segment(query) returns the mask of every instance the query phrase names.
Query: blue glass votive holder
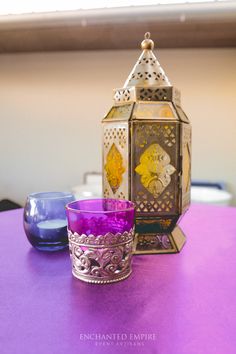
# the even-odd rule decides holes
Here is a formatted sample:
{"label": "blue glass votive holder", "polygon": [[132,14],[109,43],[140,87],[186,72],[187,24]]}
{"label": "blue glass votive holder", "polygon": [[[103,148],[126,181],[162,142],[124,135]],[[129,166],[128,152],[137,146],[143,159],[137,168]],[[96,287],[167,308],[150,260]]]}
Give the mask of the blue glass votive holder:
{"label": "blue glass votive holder", "polygon": [[62,250],[68,247],[67,224],[66,212],[65,208],[66,204],[75,200],[74,196],[70,193],[60,192],[43,192],[41,193],[36,193],[30,194],[27,198],[24,210],[24,229],[27,237],[32,246],[39,250],[46,251],[55,251]]}

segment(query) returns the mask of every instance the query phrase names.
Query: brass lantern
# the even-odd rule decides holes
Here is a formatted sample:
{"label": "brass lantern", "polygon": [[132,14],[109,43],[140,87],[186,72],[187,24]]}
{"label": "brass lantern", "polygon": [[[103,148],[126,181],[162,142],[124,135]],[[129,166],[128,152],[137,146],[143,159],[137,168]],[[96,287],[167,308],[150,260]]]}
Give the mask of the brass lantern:
{"label": "brass lantern", "polygon": [[114,90],[114,105],[103,120],[103,185],[104,197],[109,198],[128,199],[134,201],[136,205],[136,220],[135,253],[172,253],[179,252],[185,243],[185,236],[177,224],[180,217],[186,210],[190,204],[191,168],[191,126],[187,117],[181,108],[180,97],[180,92],[172,86],[152,51],[155,43],[150,39],[150,33],[146,33],[141,45],[143,51],[125,83],[123,88]]}

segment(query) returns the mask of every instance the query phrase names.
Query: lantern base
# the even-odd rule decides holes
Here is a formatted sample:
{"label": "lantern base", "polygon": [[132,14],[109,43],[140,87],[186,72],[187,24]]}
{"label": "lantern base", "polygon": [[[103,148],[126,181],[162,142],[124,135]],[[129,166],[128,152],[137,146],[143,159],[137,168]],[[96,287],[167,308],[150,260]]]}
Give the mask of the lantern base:
{"label": "lantern base", "polygon": [[172,232],[167,234],[161,233],[150,233],[144,234],[136,233],[135,237],[134,250],[133,254],[159,254],[172,253],[176,253],[180,252],[184,245],[186,241],[186,237],[180,227],[176,225]]}

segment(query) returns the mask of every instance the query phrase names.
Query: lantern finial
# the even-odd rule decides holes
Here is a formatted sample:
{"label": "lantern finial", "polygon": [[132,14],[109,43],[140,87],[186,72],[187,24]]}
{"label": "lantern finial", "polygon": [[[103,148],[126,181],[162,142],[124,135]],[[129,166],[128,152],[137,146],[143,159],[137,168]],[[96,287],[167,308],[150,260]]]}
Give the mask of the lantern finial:
{"label": "lantern finial", "polygon": [[154,48],[154,43],[150,38],[150,32],[146,32],[144,36],[144,39],[141,44],[141,49],[144,50],[153,50]]}
{"label": "lantern finial", "polygon": [[130,73],[123,87],[149,87],[153,86],[157,87],[161,87],[172,86],[168,79],[153,52],[154,46],[154,42],[150,38],[150,32],[145,32],[144,39],[141,44],[141,48],[143,51],[141,55]]}

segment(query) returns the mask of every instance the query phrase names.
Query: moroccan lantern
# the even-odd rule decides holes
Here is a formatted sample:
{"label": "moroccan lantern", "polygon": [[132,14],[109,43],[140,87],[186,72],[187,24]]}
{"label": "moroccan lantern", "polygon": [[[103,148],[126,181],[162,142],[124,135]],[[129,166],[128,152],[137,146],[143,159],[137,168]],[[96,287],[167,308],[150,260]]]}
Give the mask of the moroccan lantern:
{"label": "moroccan lantern", "polygon": [[115,90],[113,106],[103,120],[103,187],[104,197],[111,198],[132,200],[136,205],[136,220],[135,253],[172,253],[179,252],[185,243],[185,236],[177,224],[180,217],[187,209],[190,203],[191,169],[191,126],[187,117],[181,107],[180,92],[172,86],[167,77],[153,53],[154,44],[150,37],[150,33],[145,33],[145,39],[141,42],[142,53],[127,79],[123,87]]}

